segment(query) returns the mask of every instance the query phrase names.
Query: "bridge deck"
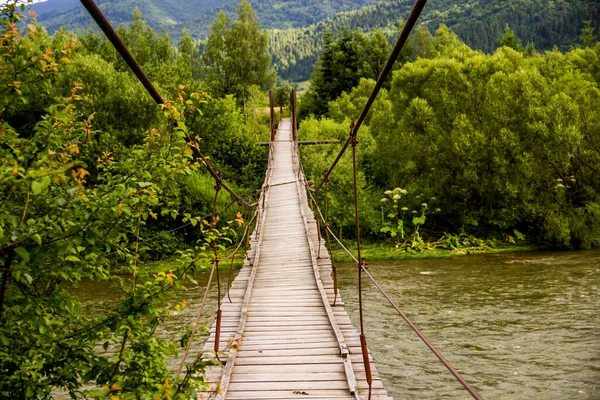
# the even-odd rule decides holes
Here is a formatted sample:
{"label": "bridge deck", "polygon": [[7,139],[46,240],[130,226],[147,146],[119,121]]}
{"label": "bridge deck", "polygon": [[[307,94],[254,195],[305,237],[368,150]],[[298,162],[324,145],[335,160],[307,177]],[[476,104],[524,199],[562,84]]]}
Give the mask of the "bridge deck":
{"label": "bridge deck", "polygon": [[[265,201],[259,217],[259,224],[252,236],[251,247],[243,267],[230,290],[231,304],[225,296],[222,303],[223,315],[220,343],[220,357],[226,367],[211,367],[208,372],[208,379],[214,383],[212,393],[202,393],[201,398],[214,397],[232,399],[293,399],[302,398],[325,399],[348,399],[367,398],[368,392],[361,352],[359,337],[343,307],[343,302],[338,298],[335,306],[331,306],[334,295],[329,256],[323,244],[318,242],[316,223],[307,203],[302,174],[296,174],[298,162],[291,135],[291,120],[283,119],[277,133],[273,156],[264,187]],[[376,369],[372,364],[373,380],[372,399],[388,399]],[[215,325],[204,350],[208,353],[213,352]]]}

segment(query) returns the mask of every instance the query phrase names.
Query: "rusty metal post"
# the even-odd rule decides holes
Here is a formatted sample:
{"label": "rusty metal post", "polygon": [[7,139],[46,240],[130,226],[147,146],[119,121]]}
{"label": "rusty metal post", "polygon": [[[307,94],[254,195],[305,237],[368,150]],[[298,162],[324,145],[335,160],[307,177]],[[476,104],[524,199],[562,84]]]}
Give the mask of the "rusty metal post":
{"label": "rusty metal post", "polygon": [[354,195],[355,217],[356,234],[358,269],[358,286],[359,304],[360,326],[360,338],[361,348],[366,378],[369,388],[369,399],[371,398],[372,386],[372,376],[370,366],[368,350],[366,337],[364,329],[363,309],[362,288],[362,271],[365,264],[361,257],[361,241],[360,234],[359,211],[358,185],[357,172],[357,159],[356,155],[357,133],[354,123],[351,123],[350,128],[350,135],[352,148],[353,168],[353,183]]}
{"label": "rusty metal post", "polygon": [[157,104],[165,104],[163,99],[152,84],[140,66],[136,61],[102,13],[93,0],[80,0],[82,4],[87,10],[92,17],[121,56]]}
{"label": "rusty metal post", "polygon": [[275,127],[274,102],[272,89],[269,93],[270,114],[270,142],[274,141],[275,135]]}
{"label": "rusty metal post", "polygon": [[297,113],[296,106],[296,93],[295,89],[292,89],[291,94],[290,102],[291,102],[292,124],[292,133],[293,141],[297,143],[297,132],[296,111]]}
{"label": "rusty metal post", "polygon": [[334,289],[334,300],[332,305],[335,306],[337,301],[338,291],[337,270],[334,258],[331,252],[332,250],[330,238],[328,218],[328,191],[329,181],[327,178],[325,181],[325,196],[324,205],[325,211],[324,220],[326,237],[327,243],[327,247],[329,248],[332,267],[332,274]]}
{"label": "rusty metal post", "polygon": [[282,118],[283,108],[283,94],[280,93],[279,98],[280,114],[280,119]]}

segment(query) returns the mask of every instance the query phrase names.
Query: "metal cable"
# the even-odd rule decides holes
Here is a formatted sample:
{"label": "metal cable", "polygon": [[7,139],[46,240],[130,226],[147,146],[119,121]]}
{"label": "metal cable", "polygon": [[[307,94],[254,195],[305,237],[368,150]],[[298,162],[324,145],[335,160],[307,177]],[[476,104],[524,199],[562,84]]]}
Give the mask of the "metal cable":
{"label": "metal cable", "polygon": [[192,332],[188,340],[184,354],[181,360],[175,377],[174,382],[177,382],[188,354],[191,344],[196,333],[199,322],[205,306],[210,286],[214,272],[215,268],[214,263],[211,271],[204,294],[202,302],[195,321]]}
{"label": "metal cable", "polygon": [[[391,52],[385,65],[382,70],[370,95],[355,125],[353,132],[356,135],[380,90],[385,80],[392,69],[414,26],[428,0],[416,0],[415,4]],[[335,161],[326,173],[316,189],[318,191],[322,185],[325,178],[328,178],[346,149],[349,143],[346,142]]]}

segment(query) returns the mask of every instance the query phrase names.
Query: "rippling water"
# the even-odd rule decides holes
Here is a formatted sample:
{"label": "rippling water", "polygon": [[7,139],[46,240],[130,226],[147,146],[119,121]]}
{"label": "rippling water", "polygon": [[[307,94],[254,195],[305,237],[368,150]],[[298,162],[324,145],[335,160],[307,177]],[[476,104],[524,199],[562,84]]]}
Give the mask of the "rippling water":
{"label": "rippling water", "polygon": [[[600,399],[600,251],[582,252],[541,252],[469,256],[446,259],[416,260],[370,263],[369,270],[401,308],[445,356],[486,399]],[[364,292],[367,339],[388,392],[397,399],[449,398],[454,399],[471,398],[390,306],[383,306],[385,299],[368,283]],[[355,326],[358,320],[355,265],[342,263],[339,267],[341,293]],[[516,259],[531,262],[506,264]]]}
{"label": "rippling water", "polygon": [[[369,270],[397,303],[446,357],[486,399],[600,399],[600,251],[581,252],[542,252],[465,256],[455,258],[382,262],[370,262]],[[368,282],[364,292],[367,339],[378,369],[391,396],[397,399],[466,399],[471,398]],[[178,298],[189,300],[189,308],[169,321],[169,330],[160,333],[177,338],[176,332],[194,321],[209,274],[201,273],[198,277],[198,286],[179,294]],[[339,268],[340,290],[354,324],[358,327],[356,269],[353,264],[340,264]],[[76,295],[85,302],[110,302],[116,293],[106,285],[84,283]],[[213,322],[217,298],[213,289],[202,322],[208,326]],[[505,264],[516,259],[532,262]]]}

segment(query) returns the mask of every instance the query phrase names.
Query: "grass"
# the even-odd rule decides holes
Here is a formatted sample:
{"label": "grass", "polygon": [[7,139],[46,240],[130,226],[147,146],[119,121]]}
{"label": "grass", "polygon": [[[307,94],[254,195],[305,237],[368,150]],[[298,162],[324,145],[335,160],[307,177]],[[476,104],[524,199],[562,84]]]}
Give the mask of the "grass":
{"label": "grass", "polygon": [[[540,250],[539,246],[524,244],[512,244],[502,243],[495,247],[473,247],[450,250],[438,248],[432,249],[428,249],[418,252],[408,252],[402,249],[396,249],[392,241],[380,241],[368,242],[361,243],[361,257],[366,260],[374,261],[395,260],[422,259],[454,257],[472,254],[486,254]],[[174,264],[179,262],[175,256],[161,260],[140,263],[144,268],[151,272],[165,272],[171,269],[175,269]],[[336,243],[332,242],[333,247],[332,252],[333,257],[336,262],[351,262],[352,258]],[[350,252],[356,256],[356,243],[352,241],[348,241],[344,240],[343,242]],[[241,269],[243,265],[243,260],[242,253],[238,253],[234,265],[236,271]],[[200,270],[208,271],[211,266],[209,257],[200,261],[201,265]],[[219,271],[228,271],[230,267],[230,260],[225,260],[219,264]]]}
{"label": "grass", "polygon": [[[175,264],[179,264],[180,261],[175,257],[171,257],[160,260],[143,262],[139,264],[147,271],[152,272],[165,272],[171,269],[175,270]],[[234,270],[241,270],[243,263],[243,248],[242,251],[237,254],[236,259],[233,266]],[[209,271],[211,267],[210,260],[211,259],[208,258],[199,260],[199,270]],[[225,260],[219,263],[219,271],[228,271],[230,268],[230,260]]]}
{"label": "grass", "polygon": [[[476,247],[451,250],[437,248],[433,249],[429,249],[419,252],[408,252],[402,249],[397,249],[392,243],[385,241],[371,242],[361,243],[361,257],[367,260],[393,260],[416,259],[452,257],[471,254],[485,254],[520,251],[530,251],[539,250],[539,247],[523,244],[516,245],[508,244],[503,244],[497,247],[491,248]],[[352,260],[348,254],[336,244],[331,243],[333,247],[332,252],[333,257],[336,262],[350,262]],[[344,245],[356,256],[356,243],[344,241]]]}

